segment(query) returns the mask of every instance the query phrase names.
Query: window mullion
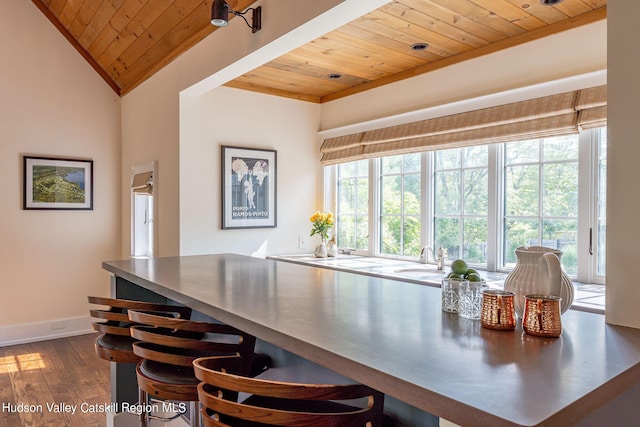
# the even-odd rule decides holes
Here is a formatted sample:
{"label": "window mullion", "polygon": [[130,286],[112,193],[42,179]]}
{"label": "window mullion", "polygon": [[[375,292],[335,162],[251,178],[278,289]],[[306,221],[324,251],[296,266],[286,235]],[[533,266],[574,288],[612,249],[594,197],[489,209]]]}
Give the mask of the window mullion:
{"label": "window mullion", "polygon": [[545,186],[544,177],[544,144],[542,140],[538,140],[539,148],[538,178],[538,187],[539,185],[538,194],[538,246],[544,246],[543,241],[544,210],[544,184]]}
{"label": "window mullion", "polygon": [[502,252],[500,242],[502,242],[504,226],[504,213],[503,182],[504,178],[503,157],[503,150],[504,144],[491,144],[488,148],[488,226],[487,253],[487,269],[495,272],[502,263]]}
{"label": "window mullion", "polygon": [[[323,202],[324,210],[331,212],[337,213],[337,185],[338,187],[337,173],[338,165],[334,165],[323,168],[324,179],[323,198]],[[334,228],[333,233],[337,232]]]}
{"label": "window mullion", "polygon": [[380,206],[381,202],[380,195],[380,190],[382,179],[380,171],[380,158],[369,160],[369,205],[368,228],[369,235],[368,238],[368,253],[372,256],[377,256],[380,254],[381,210]]}
{"label": "window mullion", "polygon": [[405,180],[406,174],[404,160],[401,164],[401,172],[399,177],[400,181],[400,198],[401,200],[400,207],[400,255],[404,256],[405,254],[405,205]]}
{"label": "window mullion", "polygon": [[422,226],[421,229],[421,249],[428,245],[429,245],[432,240],[432,223],[431,219],[433,218],[432,200],[433,194],[433,177],[432,160],[433,152],[424,152],[421,157],[421,203],[420,218]]}
{"label": "window mullion", "polygon": [[458,239],[460,243],[459,252],[458,256],[452,259],[458,258],[463,259],[465,258],[465,248],[466,240],[464,235],[465,219],[465,197],[464,199],[466,169],[464,167],[466,154],[464,150],[461,150],[461,162],[459,166],[459,180],[458,184],[459,188],[459,210],[458,217],[459,235]]}

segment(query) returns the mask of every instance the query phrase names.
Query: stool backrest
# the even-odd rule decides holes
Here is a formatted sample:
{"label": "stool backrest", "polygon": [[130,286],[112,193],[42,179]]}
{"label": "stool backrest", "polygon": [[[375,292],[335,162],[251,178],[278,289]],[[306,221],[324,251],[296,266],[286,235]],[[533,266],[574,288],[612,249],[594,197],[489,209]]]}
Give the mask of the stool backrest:
{"label": "stool backrest", "polygon": [[133,344],[134,353],[144,359],[173,365],[184,366],[192,368],[193,361],[199,357],[217,355],[229,355],[238,356],[242,362],[240,369],[244,374],[250,371],[255,343],[255,337],[228,325],[215,323],[193,321],[177,318],[166,317],[139,311],[129,311],[129,320],[142,325],[132,326],[130,330],[131,336],[138,341]]}
{"label": "stool backrest", "polygon": [[[236,374],[238,367],[238,359],[233,357],[210,357],[194,360],[195,375],[201,382],[198,387],[198,395],[202,408],[204,426],[233,426],[240,420],[277,426],[298,427],[309,427],[316,426],[329,427],[382,426],[383,416],[384,394],[361,384],[308,384],[274,381],[248,377]],[[242,403],[235,401],[236,393],[247,393],[252,395]]]}
{"label": "stool backrest", "polygon": [[107,306],[109,309],[90,309],[90,315],[95,318],[105,320],[105,322],[93,322],[92,326],[95,331],[105,334],[130,336],[129,329],[133,324],[128,315],[128,310],[142,310],[152,312],[162,312],[170,316],[189,319],[191,315],[192,310],[188,307],[123,299],[102,297],[88,296],[88,303],[93,304]]}

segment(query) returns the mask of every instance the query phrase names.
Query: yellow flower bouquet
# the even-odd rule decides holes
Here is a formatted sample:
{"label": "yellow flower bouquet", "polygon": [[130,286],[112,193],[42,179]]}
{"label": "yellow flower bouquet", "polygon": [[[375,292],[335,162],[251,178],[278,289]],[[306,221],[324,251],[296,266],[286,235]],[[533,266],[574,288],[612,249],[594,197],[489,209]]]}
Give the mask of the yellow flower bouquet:
{"label": "yellow flower bouquet", "polygon": [[334,220],[332,212],[323,212],[317,211],[309,218],[313,225],[310,235],[311,236],[318,234],[322,237],[323,242],[327,240],[329,236],[328,230],[332,228]]}

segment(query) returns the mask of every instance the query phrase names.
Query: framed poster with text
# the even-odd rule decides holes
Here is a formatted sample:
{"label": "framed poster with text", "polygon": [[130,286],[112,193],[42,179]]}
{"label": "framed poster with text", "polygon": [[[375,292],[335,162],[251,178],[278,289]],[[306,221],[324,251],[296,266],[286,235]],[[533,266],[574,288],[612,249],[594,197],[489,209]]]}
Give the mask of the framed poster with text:
{"label": "framed poster with text", "polygon": [[275,150],[256,149],[240,147],[222,146],[222,229],[249,228],[273,228],[277,226],[276,208],[277,204],[276,195],[276,177],[277,167]]}

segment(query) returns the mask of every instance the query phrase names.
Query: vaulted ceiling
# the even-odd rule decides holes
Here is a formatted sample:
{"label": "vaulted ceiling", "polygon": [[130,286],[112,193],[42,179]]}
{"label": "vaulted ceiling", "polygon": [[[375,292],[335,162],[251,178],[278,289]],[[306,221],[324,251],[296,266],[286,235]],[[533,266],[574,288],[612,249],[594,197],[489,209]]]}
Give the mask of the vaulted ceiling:
{"label": "vaulted ceiling", "polygon": [[[339,98],[431,71],[451,64],[487,54],[606,18],[606,0],[565,0],[554,6],[543,6],[539,0],[395,0],[365,15],[229,82],[227,86],[320,103]],[[119,95],[126,94],[218,28],[210,24],[211,0],[32,0],[35,4],[113,89]],[[226,0],[234,10],[244,10],[256,0]]]}

